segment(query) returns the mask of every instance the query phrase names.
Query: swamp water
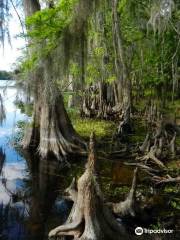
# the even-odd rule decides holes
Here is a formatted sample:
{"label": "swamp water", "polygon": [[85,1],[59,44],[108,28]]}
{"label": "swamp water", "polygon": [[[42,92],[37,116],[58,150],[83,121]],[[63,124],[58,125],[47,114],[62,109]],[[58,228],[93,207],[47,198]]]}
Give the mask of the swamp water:
{"label": "swamp water", "polygon": [[[71,204],[61,198],[65,189],[69,184],[74,176],[79,176],[83,172],[85,161],[78,161],[78,163],[71,163],[71,169],[65,166],[61,166],[58,162],[51,160],[43,160],[39,161],[35,156],[30,156],[26,153],[18,151],[12,146],[11,141],[16,134],[17,130],[16,125],[18,121],[27,121],[28,117],[23,114],[16,107],[14,103],[17,96],[17,90],[14,86],[15,81],[0,81],[0,92],[3,98],[4,106],[6,110],[6,118],[0,128],[0,240],[47,240],[47,235],[49,230],[65,221],[71,207]],[[101,160],[100,162],[101,184],[105,193],[109,196],[112,201],[119,199],[123,200],[129,190],[131,184],[133,172],[133,168],[126,167],[117,161]],[[163,210],[164,204],[162,196],[157,201],[161,202],[156,206],[162,205]],[[24,96],[18,93],[19,99]]]}
{"label": "swamp water", "polygon": [[[0,127],[0,239],[5,240],[36,240],[47,239],[43,237],[45,236],[53,223],[53,228],[56,221],[63,221],[68,212],[68,204],[62,200],[56,200],[57,192],[60,187],[61,179],[58,174],[59,165],[55,162],[47,163],[49,162],[42,161],[38,164],[38,160],[23,153],[23,155],[12,146],[12,140],[18,131],[16,125],[18,121],[28,121],[27,117],[18,110],[14,103],[17,98],[17,89],[14,87],[15,81],[0,81],[0,92],[3,99],[4,109],[5,107],[6,117]],[[23,98],[18,92],[18,97]]]}

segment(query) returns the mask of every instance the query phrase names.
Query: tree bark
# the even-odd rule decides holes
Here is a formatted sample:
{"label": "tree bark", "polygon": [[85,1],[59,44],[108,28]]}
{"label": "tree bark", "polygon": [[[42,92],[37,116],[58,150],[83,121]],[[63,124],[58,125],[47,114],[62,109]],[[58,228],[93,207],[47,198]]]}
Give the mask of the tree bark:
{"label": "tree bark", "polygon": [[118,93],[119,105],[121,106],[122,112],[122,117],[118,130],[118,135],[122,135],[128,131],[131,132],[130,116],[131,110],[131,83],[129,73],[127,66],[127,58],[124,49],[123,41],[121,32],[120,21],[118,17],[117,7],[118,3],[118,0],[113,0],[112,3],[113,26],[113,39],[114,45],[115,59],[115,63],[116,73],[118,81]]}
{"label": "tree bark", "polygon": [[32,15],[36,12],[40,10],[40,5],[39,0],[23,0],[23,4],[24,8],[25,17],[28,17]]}
{"label": "tree bark", "polygon": [[135,217],[137,213],[137,204],[136,197],[137,179],[137,173],[138,169],[137,167],[134,171],[134,175],[131,188],[129,193],[127,197],[123,202],[117,203],[113,203],[112,206],[113,212],[121,217]]}
{"label": "tree bark", "polygon": [[[32,124],[28,124],[24,138],[22,142],[23,147],[26,148],[33,147],[37,148],[39,153],[41,157],[46,158],[49,154],[53,154],[56,158],[61,160],[66,159],[66,155],[76,151],[80,152],[83,147],[84,149],[85,144],[78,135],[75,131],[72,125],[65,109],[63,99],[60,91],[52,79],[53,67],[53,60],[50,54],[44,61],[40,69],[36,70],[38,71],[33,74],[34,79],[31,79],[31,83],[33,81],[36,87],[33,90],[34,104],[34,108]],[[40,5],[38,1],[28,0],[24,0],[24,11],[26,17],[30,16],[36,12],[40,10]]]}
{"label": "tree bark", "polygon": [[77,192],[78,193],[74,194],[74,188],[72,183],[71,190],[67,190],[71,193],[73,192],[72,197],[74,204],[72,210],[68,219],[66,223],[52,230],[49,234],[49,238],[59,237],[68,235],[72,236],[77,240],[112,240],[129,239],[123,227],[115,218],[104,202],[103,196],[100,189],[98,182],[96,161],[96,157],[94,147],[94,135],[92,135],[90,140],[89,155],[88,160],[85,171],[78,181],[77,186]]}

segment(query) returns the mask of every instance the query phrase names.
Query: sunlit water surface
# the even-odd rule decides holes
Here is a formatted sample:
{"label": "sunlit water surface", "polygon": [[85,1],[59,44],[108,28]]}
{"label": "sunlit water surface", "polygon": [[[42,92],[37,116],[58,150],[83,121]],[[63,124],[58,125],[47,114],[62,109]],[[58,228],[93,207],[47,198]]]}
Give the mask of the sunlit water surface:
{"label": "sunlit water surface", "polygon": [[37,164],[38,160],[30,158],[28,155],[26,159],[12,146],[12,140],[18,130],[16,126],[17,122],[27,120],[27,116],[21,113],[19,109],[17,109],[14,103],[17,97],[21,99],[24,97],[19,92],[14,85],[15,81],[0,81],[0,92],[3,99],[6,114],[6,118],[0,128],[0,148],[2,149],[0,159],[0,239],[5,240],[36,240],[47,239],[47,234],[52,224],[54,227],[54,222],[59,222],[60,216],[62,221],[64,220],[68,207],[66,203],[62,200],[55,200],[56,198],[58,186],[58,175],[56,172],[58,168],[55,163],[42,162]]}

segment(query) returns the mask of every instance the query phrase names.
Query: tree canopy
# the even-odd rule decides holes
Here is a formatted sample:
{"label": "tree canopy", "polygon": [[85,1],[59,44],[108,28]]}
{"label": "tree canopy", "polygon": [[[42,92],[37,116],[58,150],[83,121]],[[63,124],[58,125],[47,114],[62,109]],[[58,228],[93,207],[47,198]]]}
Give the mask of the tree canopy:
{"label": "tree canopy", "polygon": [[[22,148],[36,154],[39,167],[47,164],[48,174],[52,170],[48,167],[54,162],[58,162],[60,166],[70,166],[69,162],[73,159],[78,164],[79,158],[89,154],[85,171],[77,181],[75,179],[67,190],[74,204],[66,223],[54,229],[49,233],[49,237],[67,239],[63,236],[71,236],[78,240],[107,240],[126,239],[133,239],[124,228],[124,223],[130,224],[129,229],[140,221],[151,227],[149,219],[150,208],[143,199],[149,196],[141,196],[141,189],[136,199],[137,171],[143,171],[141,185],[146,184],[151,196],[156,198],[157,192],[156,185],[168,183],[179,183],[179,174],[177,170],[180,148],[175,144],[180,135],[179,120],[180,116],[180,0],[29,0],[20,1],[24,16],[21,23],[26,29],[22,35],[26,40],[26,47],[16,65],[16,72],[17,82],[26,97],[18,104],[30,118],[25,124],[23,137],[20,144]],[[106,181],[103,174],[112,168],[111,161],[107,161],[107,170],[104,164],[99,173],[97,165],[102,161],[96,161],[95,136],[92,132],[89,146],[87,144],[87,127],[92,131],[98,124],[98,131],[101,135],[98,147],[102,159],[119,161],[125,165],[136,166],[132,180],[132,186],[126,199],[122,202],[117,203],[107,202],[101,191],[101,178]],[[0,39],[3,44],[8,34],[9,3],[17,10],[15,0],[0,0],[0,26],[1,32]],[[129,177],[121,167],[116,169],[117,177],[122,173],[124,179]],[[172,204],[176,210],[179,207],[177,198],[172,200],[165,201]],[[105,135],[103,125],[108,126],[109,134]],[[150,222],[153,223],[157,210],[157,206]],[[82,123],[80,132],[76,125]],[[106,185],[103,190],[107,190],[110,185]],[[174,218],[168,227],[175,223]],[[1,107],[3,111],[3,102],[1,98]],[[38,179],[42,182],[42,178],[38,175]],[[150,190],[149,179],[152,183]],[[158,225],[159,214],[156,219]],[[76,123],[73,118],[75,115]]]}

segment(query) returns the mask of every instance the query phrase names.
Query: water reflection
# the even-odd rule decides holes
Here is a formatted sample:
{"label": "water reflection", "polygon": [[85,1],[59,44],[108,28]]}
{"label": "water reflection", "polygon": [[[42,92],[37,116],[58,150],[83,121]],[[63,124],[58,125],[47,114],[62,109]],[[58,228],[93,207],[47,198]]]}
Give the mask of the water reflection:
{"label": "water reflection", "polygon": [[1,146],[0,149],[0,174],[1,176],[3,166],[5,161],[6,156],[4,151],[3,150]]}
{"label": "water reflection", "polygon": [[[0,90],[6,113],[6,119],[2,122],[2,126],[0,126],[0,239],[5,240],[39,240],[47,239],[47,233],[53,224],[54,227],[56,221],[60,222],[60,216],[62,216],[61,220],[62,222],[67,214],[68,205],[61,199],[56,201],[56,197],[62,181],[59,175],[59,170],[61,166],[55,161],[51,160],[50,162],[46,160],[40,161],[35,156],[31,156],[28,154],[23,154],[23,156],[11,146],[9,139],[10,140],[17,130],[16,125],[17,121],[27,120],[27,117],[23,114],[15,107],[14,102],[17,98],[17,89],[13,85],[13,80],[4,92],[5,81],[0,81]],[[19,98],[24,97],[19,94]]]}
{"label": "water reflection", "polygon": [[4,106],[3,101],[2,95],[0,93],[0,125],[2,125],[6,117]]}
{"label": "water reflection", "polygon": [[31,239],[35,240],[44,239],[43,237],[46,236],[48,232],[53,221],[59,220],[60,215],[63,221],[63,214],[58,215],[54,214],[51,210],[54,203],[60,187],[60,177],[58,174],[60,165],[55,161],[50,162],[46,160],[42,160],[37,163],[32,165],[32,161],[29,162],[32,176],[32,181],[30,205],[30,212],[29,219],[27,223],[28,230],[31,234]]}

